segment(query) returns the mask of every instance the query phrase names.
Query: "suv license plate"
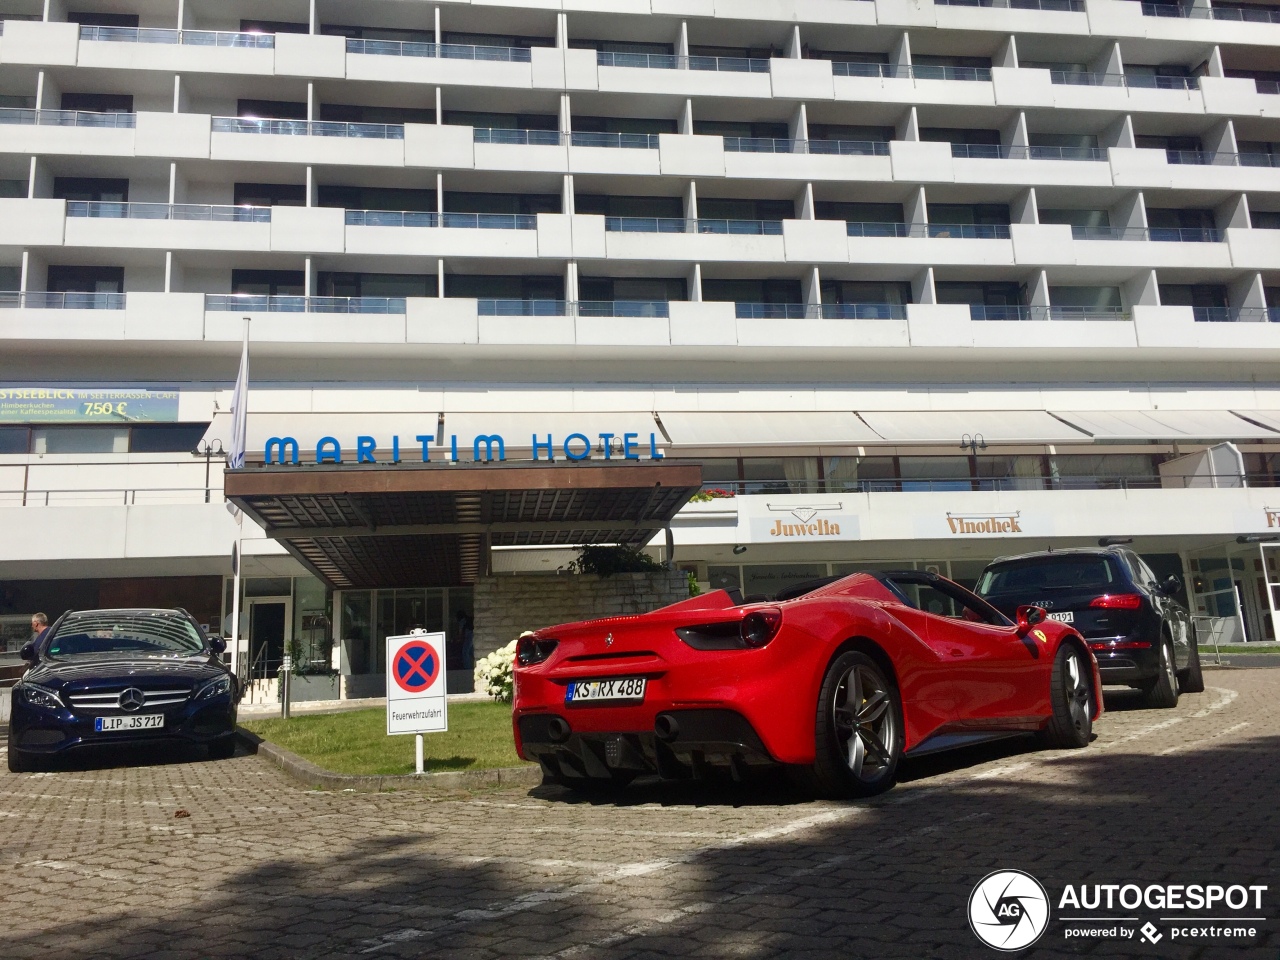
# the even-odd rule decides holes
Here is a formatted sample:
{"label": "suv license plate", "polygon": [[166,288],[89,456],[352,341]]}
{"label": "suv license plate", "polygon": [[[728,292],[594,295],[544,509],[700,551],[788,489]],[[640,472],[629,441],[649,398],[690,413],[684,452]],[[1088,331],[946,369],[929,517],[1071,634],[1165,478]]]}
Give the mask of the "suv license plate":
{"label": "suv license plate", "polygon": [[145,729],[151,729],[164,728],[164,714],[155,714],[153,715],[142,715],[101,717],[95,718],[95,731],[100,732],[121,732]]}
{"label": "suv license plate", "polygon": [[1060,612],[1052,612],[1048,613],[1048,619],[1064,623],[1073,623],[1074,620],[1073,611],[1062,611]]}
{"label": "suv license plate", "polygon": [[647,682],[645,678],[625,678],[574,682],[567,686],[565,704],[577,703],[609,701],[626,701],[639,702],[643,701]]}

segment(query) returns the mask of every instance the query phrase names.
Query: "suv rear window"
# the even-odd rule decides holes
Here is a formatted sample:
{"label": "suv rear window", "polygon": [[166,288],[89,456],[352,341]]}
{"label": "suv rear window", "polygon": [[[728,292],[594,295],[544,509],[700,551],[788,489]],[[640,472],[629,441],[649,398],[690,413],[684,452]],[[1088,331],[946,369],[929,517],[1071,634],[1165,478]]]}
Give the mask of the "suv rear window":
{"label": "suv rear window", "polygon": [[1104,555],[1061,555],[1026,559],[989,567],[980,578],[975,592],[984,597],[1007,594],[1033,592],[1046,590],[1059,592],[1090,591],[1106,592],[1120,580],[1113,557]]}

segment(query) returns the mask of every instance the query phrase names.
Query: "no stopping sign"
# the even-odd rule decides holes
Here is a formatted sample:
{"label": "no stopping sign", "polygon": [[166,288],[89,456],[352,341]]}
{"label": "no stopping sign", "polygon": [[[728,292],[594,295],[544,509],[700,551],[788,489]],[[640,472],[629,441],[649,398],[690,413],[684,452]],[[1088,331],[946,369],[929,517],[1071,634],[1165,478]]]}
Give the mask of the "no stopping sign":
{"label": "no stopping sign", "polygon": [[388,637],[386,641],[387,687],[387,734],[410,734],[447,731],[445,633],[420,633],[407,636]]}

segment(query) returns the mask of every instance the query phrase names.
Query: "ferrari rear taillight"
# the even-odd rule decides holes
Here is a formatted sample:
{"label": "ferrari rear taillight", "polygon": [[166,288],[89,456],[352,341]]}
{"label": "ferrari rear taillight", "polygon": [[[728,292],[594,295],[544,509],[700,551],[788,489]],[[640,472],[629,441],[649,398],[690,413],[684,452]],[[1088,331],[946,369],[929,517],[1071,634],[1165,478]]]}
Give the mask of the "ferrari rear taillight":
{"label": "ferrari rear taillight", "polygon": [[765,645],[777,635],[782,623],[782,613],[780,609],[769,607],[751,611],[742,620],[739,631],[743,643],[749,647],[757,648]]}
{"label": "ferrari rear taillight", "polygon": [[1133,610],[1140,609],[1142,602],[1142,596],[1138,594],[1107,594],[1095,598],[1089,603],[1090,608]]}
{"label": "ferrari rear taillight", "polygon": [[536,665],[545,661],[551,656],[557,646],[559,641],[555,639],[547,639],[530,636],[520,638],[517,644],[516,657],[517,663],[522,666]]}
{"label": "ferrari rear taillight", "polygon": [[737,650],[764,647],[779,633],[782,621],[782,611],[774,606],[752,609],[740,618],[675,628],[675,633],[685,643],[697,650]]}

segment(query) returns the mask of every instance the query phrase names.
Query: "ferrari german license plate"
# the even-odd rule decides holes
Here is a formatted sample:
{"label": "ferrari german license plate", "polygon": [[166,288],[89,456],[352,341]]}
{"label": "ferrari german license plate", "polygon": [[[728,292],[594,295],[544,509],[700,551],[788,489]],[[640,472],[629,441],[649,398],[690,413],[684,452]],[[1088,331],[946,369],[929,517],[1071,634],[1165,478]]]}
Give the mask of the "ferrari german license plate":
{"label": "ferrari german license plate", "polygon": [[100,732],[121,732],[138,730],[164,728],[164,714],[155,714],[153,715],[142,715],[103,717],[95,718],[95,731]]}
{"label": "ferrari german license plate", "polygon": [[1064,623],[1072,623],[1074,620],[1073,611],[1062,611],[1060,612],[1052,612],[1048,613],[1048,619]]}
{"label": "ferrari german license plate", "polygon": [[643,701],[647,682],[645,678],[634,677],[603,680],[580,681],[569,684],[566,691],[565,704],[574,703],[613,701]]}

